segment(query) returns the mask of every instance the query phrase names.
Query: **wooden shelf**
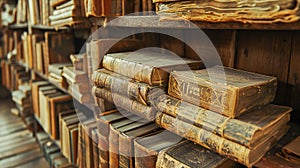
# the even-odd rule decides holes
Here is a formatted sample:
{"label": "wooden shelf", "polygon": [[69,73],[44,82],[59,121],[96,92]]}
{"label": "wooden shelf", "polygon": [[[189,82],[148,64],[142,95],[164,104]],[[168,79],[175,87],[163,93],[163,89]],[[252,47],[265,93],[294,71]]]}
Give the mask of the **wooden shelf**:
{"label": "wooden shelf", "polygon": [[[190,22],[182,20],[183,21],[160,21],[160,17],[157,15],[152,15],[150,16],[124,16],[119,18],[113,17],[107,18],[103,24],[110,27],[120,27],[143,28],[180,28],[178,29],[185,28],[193,28]],[[218,23],[206,22],[202,22],[192,21],[195,25],[202,29],[227,29],[256,30],[300,30],[300,21],[292,23],[285,23],[263,24],[249,24],[237,22]],[[102,18],[97,19],[93,19],[92,22],[94,24],[101,23]]]}
{"label": "wooden shelf", "polygon": [[27,29],[28,28],[28,24],[26,23],[22,23],[24,24],[13,24],[8,27],[11,29]]}
{"label": "wooden shelf", "polygon": [[34,114],[34,118],[37,123],[42,127],[44,131],[42,132],[45,132],[47,135],[48,133],[48,135],[55,144],[60,148],[61,148],[61,145],[60,140],[56,140],[52,139],[52,137],[49,133],[45,131],[43,126],[39,118],[35,115]]}
{"label": "wooden shelf", "polygon": [[67,30],[71,28],[67,27],[56,27],[52,26],[38,25],[31,25],[32,30],[33,29],[36,29],[48,31],[54,31],[63,30]]}

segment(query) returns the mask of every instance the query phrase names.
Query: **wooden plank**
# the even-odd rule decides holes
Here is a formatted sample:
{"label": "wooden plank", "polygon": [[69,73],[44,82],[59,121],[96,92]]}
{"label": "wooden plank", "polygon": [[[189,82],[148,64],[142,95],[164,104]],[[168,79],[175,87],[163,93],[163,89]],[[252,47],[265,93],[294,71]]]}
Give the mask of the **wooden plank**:
{"label": "wooden plank", "polygon": [[[210,22],[203,22],[195,21],[189,22],[185,20],[179,21],[174,21],[160,20],[159,16],[155,15],[151,16],[124,16],[120,18],[108,17],[103,24],[103,21],[101,17],[97,23],[97,19],[91,21],[95,25],[102,24],[110,26],[128,27],[137,28],[188,28],[195,27],[190,23],[192,23],[202,29],[227,29],[254,30],[300,30],[300,21],[295,22],[291,23],[285,23],[263,24],[255,24],[235,22],[214,23]],[[113,22],[109,21],[113,20]]]}
{"label": "wooden plank", "polygon": [[23,131],[15,132],[6,136],[0,137],[0,142],[6,141],[14,138],[26,136],[29,134],[30,134],[32,133],[27,130],[21,130]]}
{"label": "wooden plank", "polygon": [[22,165],[43,157],[43,153],[37,148],[31,148],[33,149],[27,152],[16,155],[12,157],[2,160],[0,160],[0,165],[3,165],[5,167],[17,167],[18,165]]}
{"label": "wooden plank", "polygon": [[239,69],[245,70],[258,73],[277,77],[279,82],[278,84],[277,95],[274,103],[281,104],[285,104],[286,88],[286,84],[288,79],[289,63],[291,47],[291,32],[285,31],[240,31],[238,36],[237,57],[236,63],[235,67]]}
{"label": "wooden plank", "polygon": [[300,103],[299,105],[300,99],[300,68],[299,64],[300,60],[300,51],[299,47],[300,41],[300,31],[295,31],[297,32],[293,32],[293,34],[292,39],[293,37],[292,46],[292,50],[289,73],[288,86],[288,95],[287,97],[288,101],[287,101],[289,105],[293,107],[294,111],[292,113],[292,119],[298,120],[299,122],[300,116],[299,112],[300,110]]}
{"label": "wooden plank", "polygon": [[234,30],[204,30],[204,31],[210,39],[217,50],[221,58],[223,65],[229,67],[233,67],[234,65],[235,55],[236,37],[236,31]]}
{"label": "wooden plank", "polygon": [[30,144],[25,144],[22,146],[18,146],[20,147],[13,148],[5,152],[1,152],[0,155],[0,159],[1,157],[0,164],[1,164],[1,160],[5,159],[6,158],[8,158],[22,153],[36,149],[39,149],[39,145],[36,143],[28,143]]}
{"label": "wooden plank", "polygon": [[20,126],[14,127],[4,130],[1,130],[0,135],[1,136],[5,136],[15,132],[18,132],[26,129],[26,126],[24,125]]}
{"label": "wooden plank", "polygon": [[40,157],[40,158],[32,160],[32,161],[22,164],[17,165],[18,168],[34,168],[32,167],[41,168],[50,168],[49,164],[45,159],[44,157]]}

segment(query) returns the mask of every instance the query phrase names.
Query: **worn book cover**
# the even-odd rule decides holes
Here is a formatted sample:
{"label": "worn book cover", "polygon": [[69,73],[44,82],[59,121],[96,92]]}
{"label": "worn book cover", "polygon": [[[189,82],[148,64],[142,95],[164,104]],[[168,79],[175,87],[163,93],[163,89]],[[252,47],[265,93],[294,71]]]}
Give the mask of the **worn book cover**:
{"label": "worn book cover", "polygon": [[120,167],[133,167],[135,166],[134,143],[133,144],[134,139],[140,137],[145,136],[152,133],[157,131],[160,128],[154,123],[149,123],[151,124],[144,125],[141,127],[134,129],[122,131],[121,132],[119,136],[119,163]]}
{"label": "worn book cover", "polygon": [[128,129],[128,131],[131,127],[131,129],[139,127],[145,124],[145,122],[136,122],[139,121],[144,121],[139,118],[140,117],[135,116],[130,118],[125,118],[123,119],[110,124],[109,127],[110,127],[109,132],[109,140],[108,138],[109,146],[109,166],[110,168],[114,167],[115,168],[119,167],[119,131],[122,127],[123,129],[121,130]]}
{"label": "worn book cover", "polygon": [[214,152],[204,148],[199,145],[193,143],[193,142],[186,140],[183,141],[159,152],[157,161],[156,166],[158,168],[185,167],[183,168],[194,168],[198,167],[205,168],[215,168],[232,167],[236,164],[235,163],[229,159],[218,154]]}
{"label": "worn book cover", "polygon": [[261,159],[264,155],[268,151],[283,137],[288,130],[289,126],[285,124],[280,127],[276,130],[273,130],[271,138],[265,140],[251,149],[239,144],[212,133],[202,128],[195,126],[191,124],[175,118],[169,115],[162,113],[158,113],[156,123],[162,127],[172,132],[204,147],[219,154],[227,157],[246,166],[251,167]]}
{"label": "worn book cover", "polygon": [[260,109],[250,111],[242,115],[235,119],[221,115],[221,114],[208,110],[180,100],[170,96],[163,94],[160,96],[156,96],[155,97],[153,93],[154,98],[153,103],[158,110],[163,112],[177,119],[187,122],[196,126],[202,128],[215,134],[250,148],[254,147],[259,143],[273,136],[272,131],[277,129],[290,120],[290,113],[292,110],[292,108],[283,106],[273,105],[274,104],[267,105]]}
{"label": "worn book cover", "polygon": [[164,85],[168,83],[169,77],[170,72],[177,70],[183,70],[200,69],[202,66],[202,62],[198,60],[195,60],[184,58],[179,57],[170,53],[165,53],[163,54],[157,51],[139,50],[140,51],[108,54],[105,55],[103,59],[103,67],[108,70],[121,74],[128,77],[148,84],[152,86],[155,85]]}
{"label": "worn book cover", "polygon": [[220,113],[229,117],[237,117],[241,114],[250,110],[263,106],[272,102],[275,98],[277,86],[277,81],[276,77],[267,76],[250,72],[219,66],[214,66],[214,67],[202,70],[192,71],[175,71],[171,73],[170,78],[168,91],[169,95],[207,109]]}
{"label": "worn book cover", "polygon": [[103,113],[97,116],[98,129],[99,133],[98,138],[99,156],[99,162],[102,168],[107,168],[109,167],[109,127],[110,124],[125,118],[126,117],[117,110],[112,110]]}
{"label": "worn book cover", "polygon": [[111,92],[120,94],[133,100],[135,100],[145,105],[150,105],[149,98],[148,99],[149,94],[152,90],[157,89],[166,90],[168,86],[151,86],[148,84],[137,81],[122,75],[109,71],[105,69],[101,69],[94,71],[92,78],[93,85],[101,88],[105,88],[111,91]]}
{"label": "worn book cover", "polygon": [[147,106],[138,102],[139,101],[132,100],[129,98],[116,93],[113,93],[108,90],[104,88],[98,88],[94,86],[91,93],[97,97],[102,98],[108,101],[109,102],[114,103],[116,107],[119,107],[128,111],[145,119],[149,121],[154,121],[157,110],[153,107],[151,106]]}
{"label": "worn book cover", "polygon": [[157,156],[160,151],[164,149],[174,145],[180,142],[183,138],[175,134],[165,130],[159,130],[155,132],[142,137],[136,138],[134,141],[134,160],[135,166],[136,168],[149,167],[155,167],[157,160]]}

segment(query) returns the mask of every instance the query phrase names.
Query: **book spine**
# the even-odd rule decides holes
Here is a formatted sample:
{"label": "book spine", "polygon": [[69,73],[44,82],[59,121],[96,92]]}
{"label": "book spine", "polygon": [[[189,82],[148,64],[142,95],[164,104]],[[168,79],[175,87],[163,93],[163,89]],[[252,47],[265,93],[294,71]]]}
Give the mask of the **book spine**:
{"label": "book spine", "polygon": [[112,168],[118,168],[119,166],[119,135],[118,131],[117,131],[111,126],[110,125],[109,140],[109,167]]}
{"label": "book spine", "polygon": [[210,150],[211,150],[238,162],[245,165],[250,165],[249,155],[250,151],[250,149],[221,137],[216,135],[201,128],[197,127],[193,125],[179,120],[166,114],[160,113],[159,113],[157,117],[156,123],[162,127],[176,134],[194,142]]}
{"label": "book spine", "polygon": [[95,86],[102,87],[103,87],[107,89],[112,91],[111,92],[120,94],[137,101],[145,105],[149,105],[148,97],[149,91],[155,88],[156,87],[151,87],[150,85],[143,83],[138,82],[126,77],[119,75],[117,75],[111,72],[107,71],[95,71],[93,75],[92,80]]}
{"label": "book spine", "polygon": [[149,121],[154,121],[155,119],[156,112],[155,108],[150,106],[146,106],[134,100],[132,100],[121,95],[115,93],[111,93],[111,92],[104,88],[95,88],[95,85],[93,88],[93,94],[110,102],[115,104],[115,105],[120,107],[137,115]]}
{"label": "book spine", "polygon": [[144,147],[135,141],[134,142],[134,146],[135,164],[135,168],[151,167],[155,167],[156,166],[157,158],[157,152],[152,150],[150,150]]}
{"label": "book spine", "polygon": [[184,76],[177,72],[175,73],[171,73],[169,83],[168,94],[171,96],[185,101],[204,108],[209,109],[227,116],[230,117],[236,117],[236,114],[234,113],[235,103],[236,102],[235,95],[236,97],[234,90],[225,86],[212,86],[204,81],[200,81],[194,82],[194,80]]}
{"label": "book spine", "polygon": [[100,158],[99,162],[100,162],[101,167],[106,168],[110,167],[109,166],[109,132],[109,123],[108,123],[103,120],[99,119],[98,121],[97,119],[99,133],[98,142],[99,152]]}
{"label": "book spine", "polygon": [[129,168],[134,167],[133,160],[133,155],[134,157],[133,150],[133,139],[122,134],[119,134],[119,166],[123,168]]}
{"label": "book spine", "polygon": [[202,128],[215,134],[223,137],[229,140],[231,140],[245,146],[250,147],[251,145],[251,141],[254,135],[259,128],[251,124],[246,123],[235,119],[230,118],[214,112],[194,105],[189,103],[184,102],[180,100],[167,95],[161,95],[156,99],[154,103],[157,109],[175,118],[195,125]]}
{"label": "book spine", "polygon": [[152,85],[156,84],[161,84],[161,82],[159,81],[152,81],[152,76],[154,72],[153,72],[155,68],[145,65],[137,63],[131,62],[115,57],[113,57],[109,55],[105,55],[103,59],[103,67],[108,70],[118,73],[133,79]]}

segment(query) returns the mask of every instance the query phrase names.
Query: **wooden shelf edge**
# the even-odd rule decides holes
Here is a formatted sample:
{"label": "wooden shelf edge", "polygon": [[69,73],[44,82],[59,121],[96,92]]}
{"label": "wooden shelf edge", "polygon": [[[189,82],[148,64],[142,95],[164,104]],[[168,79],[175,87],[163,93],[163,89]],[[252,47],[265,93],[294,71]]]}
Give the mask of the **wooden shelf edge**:
{"label": "wooden shelf edge", "polygon": [[186,20],[170,21],[160,21],[160,17],[157,15],[151,15],[149,16],[131,16],[113,17],[107,18],[104,24],[110,27],[119,27],[142,28],[180,28],[178,29],[187,28],[195,28],[193,24],[202,29],[224,29],[257,30],[300,30],[300,21],[295,22],[291,23],[284,23],[262,24],[254,24],[235,22],[217,23],[209,22],[191,21],[191,22]]}

